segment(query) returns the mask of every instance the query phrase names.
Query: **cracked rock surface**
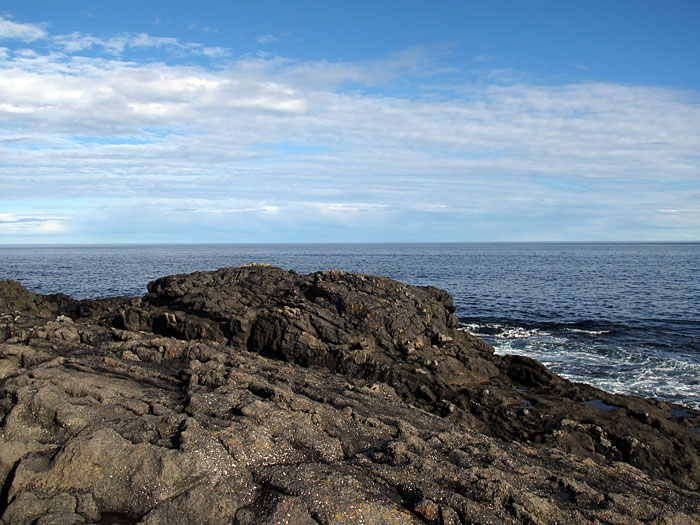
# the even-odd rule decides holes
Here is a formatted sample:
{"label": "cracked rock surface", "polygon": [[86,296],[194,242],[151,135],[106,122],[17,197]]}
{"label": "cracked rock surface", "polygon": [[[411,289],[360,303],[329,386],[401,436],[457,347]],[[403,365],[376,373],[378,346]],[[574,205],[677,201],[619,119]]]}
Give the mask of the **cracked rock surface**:
{"label": "cracked rock surface", "polygon": [[10,281],[0,282],[0,477],[3,481],[0,508],[3,523],[302,523],[647,523],[690,524],[700,522],[698,419],[673,417],[668,403],[609,394],[565,381],[528,358],[495,356],[489,346],[459,329],[450,295],[436,288],[407,286],[389,279],[337,272],[303,275],[258,265],[167,277],[152,282],[146,297],[75,301],[64,295],[39,296]]}

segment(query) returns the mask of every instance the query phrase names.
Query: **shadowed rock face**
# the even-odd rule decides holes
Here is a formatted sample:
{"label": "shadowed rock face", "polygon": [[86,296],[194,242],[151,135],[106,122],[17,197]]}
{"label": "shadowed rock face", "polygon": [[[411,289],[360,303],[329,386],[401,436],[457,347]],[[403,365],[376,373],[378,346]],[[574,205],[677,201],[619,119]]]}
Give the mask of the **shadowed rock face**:
{"label": "shadowed rock face", "polygon": [[256,265],[161,278],[150,284],[146,297],[78,301],[62,296],[38,296],[9,281],[0,283],[0,417],[0,465],[2,520],[8,523],[144,522],[149,523],[347,523],[354,519],[370,523],[588,523],[693,523],[700,514],[700,435],[693,431],[700,419],[674,417],[666,403],[610,394],[562,380],[529,358],[496,356],[488,345],[459,329],[451,297],[441,289],[407,286],[385,278],[337,272],[304,275]]}
{"label": "shadowed rock face", "polygon": [[[263,266],[251,266],[240,268],[228,268],[216,272],[167,277],[151,283],[144,303],[184,313],[183,323],[171,315],[163,327],[166,313],[145,322],[145,327],[188,339],[197,338],[220,340],[235,348],[245,348],[264,356],[308,366],[319,367],[349,376],[385,381],[401,391],[406,398],[432,405],[436,400],[451,399],[465,386],[486,381],[498,375],[500,371],[490,358],[493,350],[475,337],[459,330],[452,298],[442,290],[409,286],[389,279],[341,272],[322,272],[307,276]],[[124,327],[143,328],[142,322],[129,327],[126,317]]]}

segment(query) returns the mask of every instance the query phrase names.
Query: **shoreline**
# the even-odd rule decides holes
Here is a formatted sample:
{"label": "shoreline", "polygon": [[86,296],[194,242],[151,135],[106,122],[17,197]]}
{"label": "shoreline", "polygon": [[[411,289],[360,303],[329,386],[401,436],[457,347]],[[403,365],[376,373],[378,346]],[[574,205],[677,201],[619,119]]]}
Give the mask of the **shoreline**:
{"label": "shoreline", "polygon": [[[66,296],[40,296],[8,281],[0,283],[3,389],[16,394],[6,410],[3,438],[13,453],[3,458],[9,509],[40,484],[87,483],[89,475],[70,462],[60,467],[51,459],[49,475],[33,467],[29,457],[41,457],[47,438],[59,454],[85,446],[85,455],[104,440],[115,446],[126,438],[159,457],[170,454],[176,462],[188,456],[188,439],[202,444],[222,430],[247,447],[250,457],[214,446],[201,460],[223,462],[240,475],[259,477],[263,471],[289,468],[291,453],[296,470],[314,457],[311,478],[324,471],[332,481],[347,466],[357,481],[408,464],[418,469],[419,458],[436,457],[440,467],[429,478],[446,496],[439,497],[421,481],[423,497],[414,501],[398,488],[403,482],[420,483],[409,475],[395,477],[397,485],[382,496],[378,512],[389,512],[389,501],[401,501],[396,513],[406,512],[396,523],[431,522],[431,511],[464,518],[486,510],[474,494],[434,478],[437,472],[462,471],[468,464],[509,481],[496,510],[493,519],[589,519],[605,509],[630,518],[640,512],[610,496],[622,475],[641,506],[652,487],[665,482],[664,493],[688,503],[677,508],[659,499],[654,506],[676,513],[676,522],[700,505],[700,440],[697,429],[700,412],[688,408],[680,417],[672,411],[681,409],[660,401],[612,394],[561,379],[534,360],[517,356],[497,356],[491,347],[460,329],[451,295],[437,288],[409,286],[387,278],[333,271],[304,275],[264,265],[248,266],[169,276],[152,282],[145,297],[77,301]],[[121,512],[130,516],[163,515],[166,490],[136,508],[117,510],[104,493],[90,492],[101,512]],[[307,414],[321,434],[284,440],[283,436],[300,432],[281,423]],[[557,456],[587,473],[576,481],[566,469],[549,480],[541,468]],[[490,450],[492,463],[521,465],[537,491],[517,481],[516,471],[479,464],[480,450]],[[130,427],[115,436],[84,414],[121,412],[124,420],[108,428]],[[280,509],[273,504],[256,509],[241,504],[232,515],[261,517]],[[52,398],[20,393],[26,381],[49,385]],[[30,435],[18,425],[19,412],[38,411]],[[87,382],[82,395],[97,401],[86,405],[69,392],[83,374]],[[284,489],[308,510],[309,503],[302,495],[303,479]],[[179,391],[186,396],[157,408],[155,399]],[[120,402],[120,388],[110,384],[128,379],[128,404]],[[152,427],[166,412],[171,421],[149,438]],[[533,497],[545,499],[546,510],[524,504]],[[266,450],[273,450],[270,462],[255,463]],[[63,399],[53,410],[42,399]],[[132,475],[155,476],[130,465]],[[353,505],[368,501],[353,491]],[[562,503],[562,492],[577,495]],[[78,437],[94,435],[88,446]],[[28,436],[49,433],[39,441]],[[259,429],[250,439],[250,424]],[[456,505],[454,498],[472,501]],[[133,489],[122,486],[122,496]]]}
{"label": "shoreline", "polygon": [[[241,264],[257,260],[305,273],[330,268],[389,276],[403,282],[438,286],[454,294],[458,316],[515,325],[515,329],[554,324],[554,333],[549,337],[514,338],[484,335],[490,343],[509,352],[527,355],[545,362],[564,375],[578,381],[586,381],[612,392],[655,397],[700,409],[700,393],[694,380],[700,372],[700,320],[696,319],[700,297],[697,285],[697,245],[642,245],[536,244],[429,245],[340,245],[246,245],[148,248],[137,246],[130,250],[98,248],[0,250],[0,278],[16,278],[31,289],[42,293],[65,292],[75,297],[141,296],[146,292],[146,283],[162,275]],[[556,320],[597,324],[615,330],[592,338],[574,334]],[[645,378],[635,374],[635,370],[650,370]],[[592,379],[577,373],[576,366]],[[649,324],[650,318],[664,322]],[[628,392],[626,385],[636,385]]]}

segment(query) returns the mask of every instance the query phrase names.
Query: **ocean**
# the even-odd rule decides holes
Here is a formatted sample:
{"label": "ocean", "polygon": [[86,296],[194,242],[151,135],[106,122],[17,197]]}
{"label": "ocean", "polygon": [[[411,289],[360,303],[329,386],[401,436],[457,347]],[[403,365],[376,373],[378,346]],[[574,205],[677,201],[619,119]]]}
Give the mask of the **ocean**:
{"label": "ocean", "polygon": [[0,279],[14,279],[33,291],[47,294],[61,292],[77,298],[144,295],[147,283],[159,276],[261,262],[304,273],[333,269],[387,276],[409,284],[438,286],[452,293],[463,328],[489,342],[499,354],[516,353],[533,357],[567,379],[589,383],[607,391],[658,398],[700,409],[700,243],[453,243],[447,244],[288,244],[57,246],[0,246]]}

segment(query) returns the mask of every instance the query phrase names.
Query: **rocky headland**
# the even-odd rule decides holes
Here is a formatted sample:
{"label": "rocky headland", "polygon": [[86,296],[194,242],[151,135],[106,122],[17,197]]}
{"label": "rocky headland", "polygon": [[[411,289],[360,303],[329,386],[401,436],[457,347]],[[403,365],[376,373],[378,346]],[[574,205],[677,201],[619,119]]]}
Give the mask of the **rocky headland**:
{"label": "rocky headland", "polygon": [[149,284],[145,297],[76,300],[64,295],[35,295],[13,281],[0,282],[0,511],[3,523],[69,524],[74,523],[390,524],[395,523],[462,524],[511,523],[700,524],[700,413],[660,401],[612,394],[560,378],[525,356],[496,356],[490,346],[460,329],[450,294],[437,288],[409,286],[386,278],[332,271],[303,275],[260,264],[161,278]]}

